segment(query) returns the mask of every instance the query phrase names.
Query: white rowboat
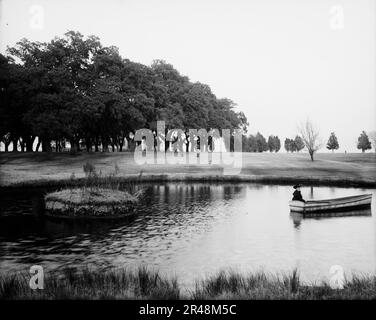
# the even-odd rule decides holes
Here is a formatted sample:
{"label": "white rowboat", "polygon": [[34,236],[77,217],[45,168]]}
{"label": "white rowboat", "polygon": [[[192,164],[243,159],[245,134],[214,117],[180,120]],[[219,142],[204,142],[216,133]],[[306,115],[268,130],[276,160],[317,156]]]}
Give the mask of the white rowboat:
{"label": "white rowboat", "polygon": [[370,207],[372,199],[372,194],[363,194],[365,195],[352,196],[332,199],[322,200],[312,200],[304,202],[300,201],[290,201],[289,204],[291,212],[308,213],[312,213],[323,212],[321,213],[336,211],[341,211],[357,209]]}

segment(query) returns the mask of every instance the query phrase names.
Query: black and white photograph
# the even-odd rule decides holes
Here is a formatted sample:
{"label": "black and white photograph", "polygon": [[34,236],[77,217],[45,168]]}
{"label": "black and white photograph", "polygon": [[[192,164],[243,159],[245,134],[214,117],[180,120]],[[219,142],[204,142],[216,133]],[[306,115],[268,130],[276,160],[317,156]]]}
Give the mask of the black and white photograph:
{"label": "black and white photograph", "polygon": [[0,300],[98,300],[137,301],[134,319],[198,317],[202,319],[214,319],[219,315],[235,319],[240,312],[238,301],[273,300],[376,300],[376,0],[150,0],[0,0]]}

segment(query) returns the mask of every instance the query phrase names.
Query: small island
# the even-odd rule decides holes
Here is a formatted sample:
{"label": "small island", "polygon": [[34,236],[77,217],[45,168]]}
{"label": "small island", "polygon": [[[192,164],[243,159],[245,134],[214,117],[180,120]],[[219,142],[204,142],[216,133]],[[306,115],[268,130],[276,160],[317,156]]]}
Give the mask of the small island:
{"label": "small island", "polygon": [[135,205],[138,201],[137,197],[125,191],[118,190],[107,188],[70,188],[46,194],[45,197],[45,201],[46,215],[51,217],[68,218],[112,218],[125,217],[133,214],[135,210]]}

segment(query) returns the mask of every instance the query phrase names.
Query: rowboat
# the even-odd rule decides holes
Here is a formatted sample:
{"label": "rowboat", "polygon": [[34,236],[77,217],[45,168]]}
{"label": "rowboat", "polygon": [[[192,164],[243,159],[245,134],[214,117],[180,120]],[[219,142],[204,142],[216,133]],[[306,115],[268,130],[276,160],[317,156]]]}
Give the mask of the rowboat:
{"label": "rowboat", "polygon": [[298,212],[303,214],[318,213],[323,213],[337,211],[341,211],[358,209],[367,208],[371,206],[372,194],[365,194],[363,195],[352,196],[332,199],[322,200],[312,200],[304,202],[294,200],[289,202],[291,212]]}

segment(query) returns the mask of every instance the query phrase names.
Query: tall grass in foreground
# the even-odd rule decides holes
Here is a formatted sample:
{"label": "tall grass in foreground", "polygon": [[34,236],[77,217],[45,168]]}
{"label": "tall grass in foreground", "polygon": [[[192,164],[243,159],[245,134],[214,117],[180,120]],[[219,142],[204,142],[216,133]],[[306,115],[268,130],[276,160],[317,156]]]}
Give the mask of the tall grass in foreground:
{"label": "tall grass in foreground", "polygon": [[376,276],[365,276],[359,277],[354,275],[351,280],[347,280],[343,290],[332,289],[327,282],[324,281],[319,284],[312,284],[302,283],[299,278],[299,274],[297,270],[293,270],[290,274],[280,276],[272,275],[268,275],[262,272],[245,275],[230,271],[228,272],[221,272],[198,283],[192,295],[193,299],[237,299],[241,300],[256,299],[296,299],[300,300],[333,299],[376,299]]}
{"label": "tall grass in foreground", "polygon": [[148,270],[141,266],[137,271],[129,271],[124,269],[118,270],[114,269],[105,271],[93,271],[87,268],[77,272],[75,270],[67,268],[62,273],[46,275],[44,281],[44,290],[30,290],[29,285],[30,276],[27,274],[17,274],[5,276],[0,276],[0,299],[179,299],[180,292],[176,279],[169,279],[161,277],[158,272]]}
{"label": "tall grass in foreground", "polygon": [[77,272],[69,268],[58,274],[51,273],[45,277],[45,289],[33,291],[29,287],[30,276],[26,274],[19,274],[0,276],[0,299],[376,299],[376,276],[354,276],[346,282],[343,290],[331,289],[328,283],[324,282],[320,284],[303,284],[299,279],[299,273],[295,270],[289,274],[280,276],[274,275],[268,275],[262,272],[243,275],[233,271],[222,271],[201,281],[196,282],[195,289],[186,291],[179,287],[177,279],[163,276],[156,271],[151,271],[143,266],[136,270],[118,269],[113,269],[106,271],[94,271],[87,268]]}

